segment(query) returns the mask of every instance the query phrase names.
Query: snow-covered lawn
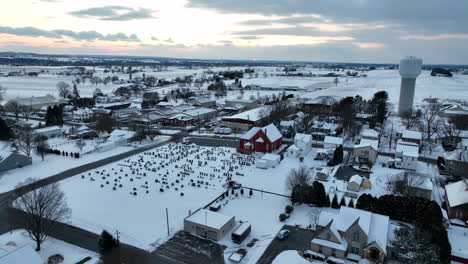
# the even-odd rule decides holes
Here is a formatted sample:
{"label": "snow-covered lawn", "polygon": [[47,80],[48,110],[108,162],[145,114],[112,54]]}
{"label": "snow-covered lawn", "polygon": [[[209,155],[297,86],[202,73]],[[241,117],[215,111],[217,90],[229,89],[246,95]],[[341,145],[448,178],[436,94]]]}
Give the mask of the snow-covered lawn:
{"label": "snow-covered lawn", "polygon": [[[60,254],[64,257],[64,262],[61,264],[74,264],[87,257],[92,257],[86,264],[94,264],[98,263],[99,255],[95,253],[50,237],[41,245],[41,251],[37,252],[47,264],[47,260],[51,255]],[[21,229],[20,229],[0,235],[0,252],[6,251],[7,252],[11,252],[23,246],[29,246],[35,249],[35,242],[29,238],[25,230]]]}
{"label": "snow-covered lawn", "polygon": [[[23,167],[0,173],[0,193],[6,192],[14,189],[15,186],[19,183],[30,177],[40,179],[48,177],[69,169],[93,162],[131,150],[143,145],[131,145],[127,146],[120,146],[106,151],[98,152],[94,152],[82,156],[78,159],[74,158],[54,155],[46,155],[44,161],[42,161],[41,156],[32,151],[31,155],[33,159],[33,164],[28,166]],[[162,136],[155,141],[143,142],[146,144],[152,144],[163,141],[168,139],[168,137]]]}
{"label": "snow-covered lawn", "polygon": [[61,182],[61,187],[66,193],[69,205],[73,209],[71,224],[99,234],[104,228],[112,232],[119,231],[122,241],[145,249],[150,249],[168,239],[166,223],[166,207],[169,211],[170,235],[182,229],[184,218],[197,209],[205,205],[218,196],[225,190],[223,186],[228,178],[238,175],[245,175],[253,165],[253,157],[237,154],[235,149],[225,148],[208,148],[195,145],[169,144],[146,152],[71,178]]}
{"label": "snow-covered lawn", "polygon": [[447,230],[448,232],[449,241],[451,245],[452,249],[452,256],[456,256],[461,257],[467,259],[468,257],[468,233],[467,228],[456,226],[451,225]]}

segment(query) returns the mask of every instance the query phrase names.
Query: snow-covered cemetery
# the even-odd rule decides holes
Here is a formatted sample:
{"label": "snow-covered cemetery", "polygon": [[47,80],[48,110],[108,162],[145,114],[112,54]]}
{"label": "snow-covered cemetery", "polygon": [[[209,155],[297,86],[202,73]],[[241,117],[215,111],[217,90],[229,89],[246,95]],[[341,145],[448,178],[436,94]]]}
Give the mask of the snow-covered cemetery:
{"label": "snow-covered cemetery", "polygon": [[130,63],[100,59],[82,61],[86,66],[0,65],[0,264],[89,263],[232,263],[252,264],[337,263],[468,263],[468,68],[440,68],[423,65],[421,58],[408,57],[389,65],[302,63],[282,65],[183,61],[174,64],[156,60]]}

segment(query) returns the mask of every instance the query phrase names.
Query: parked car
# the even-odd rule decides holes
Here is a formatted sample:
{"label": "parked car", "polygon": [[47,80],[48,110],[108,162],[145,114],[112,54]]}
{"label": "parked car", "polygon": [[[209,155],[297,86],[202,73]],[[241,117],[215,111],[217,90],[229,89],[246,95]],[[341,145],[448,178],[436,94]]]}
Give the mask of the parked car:
{"label": "parked car", "polygon": [[284,240],[289,236],[290,232],[291,231],[287,230],[284,229],[282,230],[277,234],[277,238],[280,240]]}

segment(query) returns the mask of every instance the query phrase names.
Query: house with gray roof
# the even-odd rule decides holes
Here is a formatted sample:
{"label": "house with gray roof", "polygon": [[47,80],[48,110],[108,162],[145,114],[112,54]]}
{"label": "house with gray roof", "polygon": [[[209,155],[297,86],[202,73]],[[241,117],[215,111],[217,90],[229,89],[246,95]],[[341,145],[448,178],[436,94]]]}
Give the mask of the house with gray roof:
{"label": "house with gray roof", "polygon": [[9,170],[19,168],[33,164],[32,163],[32,158],[15,152],[12,152],[0,151],[0,172],[8,171]]}

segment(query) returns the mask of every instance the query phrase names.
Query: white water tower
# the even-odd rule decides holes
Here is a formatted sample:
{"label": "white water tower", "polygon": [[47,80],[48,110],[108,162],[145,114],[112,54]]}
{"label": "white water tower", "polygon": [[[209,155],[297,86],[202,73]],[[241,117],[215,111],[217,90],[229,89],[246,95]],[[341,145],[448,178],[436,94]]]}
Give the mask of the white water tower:
{"label": "white water tower", "polygon": [[406,113],[410,113],[412,112],[414,96],[415,89],[416,79],[420,74],[423,60],[415,57],[409,57],[401,59],[399,67],[399,73],[402,78],[401,81],[400,95],[399,102],[398,113],[400,116]]}

